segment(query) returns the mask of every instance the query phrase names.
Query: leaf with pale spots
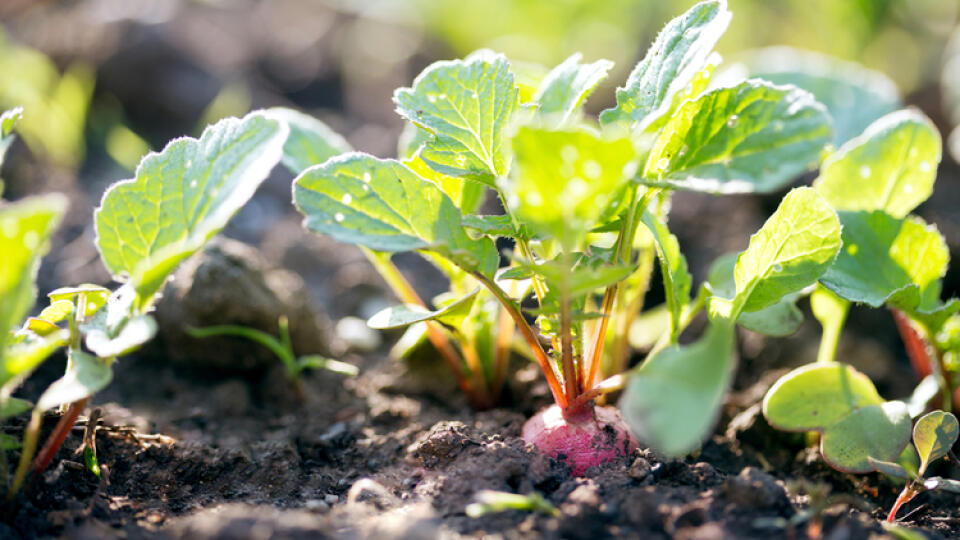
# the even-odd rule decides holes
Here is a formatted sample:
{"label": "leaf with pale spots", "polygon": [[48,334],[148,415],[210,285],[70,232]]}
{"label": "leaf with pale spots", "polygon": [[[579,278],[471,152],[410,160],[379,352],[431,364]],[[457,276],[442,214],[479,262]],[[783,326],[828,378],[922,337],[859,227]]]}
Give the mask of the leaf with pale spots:
{"label": "leaf with pale spots", "polygon": [[863,134],[853,139],[825,160],[814,186],[836,210],[865,211],[882,210],[894,217],[903,218],[932,194],[938,165],[941,159],[941,137],[931,121],[919,111],[908,109],[889,114],[870,125]]}
{"label": "leaf with pale spots", "polygon": [[412,88],[400,88],[393,94],[398,113],[434,136],[422,147],[421,156],[432,168],[444,174],[471,178],[492,185],[495,178],[506,174],[509,162],[506,150],[505,131],[518,104],[518,91],[506,57],[482,49],[462,60],[436,62],[424,70],[415,80]]}
{"label": "leaf with pale spots", "polygon": [[326,234],[339,241],[364,246],[377,251],[401,251],[424,250],[438,253],[468,271],[477,271],[492,277],[499,263],[499,256],[493,241],[488,238],[472,240],[464,229],[462,215],[451,199],[436,184],[419,176],[405,165],[394,160],[382,160],[366,154],[354,152],[340,156],[305,171],[294,181],[294,203],[305,216],[304,225],[310,230]]}
{"label": "leaf with pale spots", "polygon": [[198,250],[224,227],[233,216],[249,199],[281,158],[288,131],[286,125],[261,113],[252,113],[241,119],[229,118],[207,128],[199,139],[183,138],[171,141],[161,153],[151,153],[142,160],[133,179],[114,184],[105,194],[95,214],[96,241],[104,263],[116,279],[132,283],[138,294],[138,309],[145,309],[179,263]]}
{"label": "leaf with pale spots", "polygon": [[776,86],[761,80],[749,80],[732,87],[716,89],[683,103],[664,127],[654,144],[641,179],[642,183],[716,193],[767,192],[781,188],[800,174],[816,167],[824,149],[832,138],[831,121],[825,108],[806,91],[790,86]]}

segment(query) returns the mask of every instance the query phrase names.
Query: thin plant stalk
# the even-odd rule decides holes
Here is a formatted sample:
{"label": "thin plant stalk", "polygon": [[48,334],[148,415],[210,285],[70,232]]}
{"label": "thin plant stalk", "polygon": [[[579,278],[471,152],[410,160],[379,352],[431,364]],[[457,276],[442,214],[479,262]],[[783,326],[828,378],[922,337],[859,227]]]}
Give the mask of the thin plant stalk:
{"label": "thin plant stalk", "polygon": [[29,471],[31,462],[37,445],[44,412],[34,409],[29,422],[25,431],[20,457],[17,468],[15,472],[12,484],[7,494],[7,501],[13,500],[23,485]]}

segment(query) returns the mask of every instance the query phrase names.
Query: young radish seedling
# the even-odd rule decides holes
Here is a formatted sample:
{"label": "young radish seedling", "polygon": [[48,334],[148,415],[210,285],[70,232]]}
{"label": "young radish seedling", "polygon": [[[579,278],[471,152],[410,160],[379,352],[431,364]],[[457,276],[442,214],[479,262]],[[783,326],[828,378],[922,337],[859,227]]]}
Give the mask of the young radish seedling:
{"label": "young radish seedling", "polygon": [[[65,375],[50,385],[39,397],[24,436],[23,451],[7,498],[14,497],[31,471],[38,475],[46,469],[92,395],[108,385],[113,376],[111,366],[118,357],[131,352],[153,337],[157,326],[149,314],[161,289],[178,264],[194,253],[222,229],[251,196],[280,158],[288,132],[285,124],[257,112],[240,119],[226,119],[207,129],[199,139],[183,138],[171,142],[162,152],[149,154],[142,160],[134,178],[110,186],[95,214],[96,242],[105,266],[123,286],[114,291],[91,285],[56,290],[50,294],[51,303],[38,317],[29,319],[9,344],[6,328],[0,327],[0,352],[5,373],[3,405],[10,403],[8,383],[17,384],[38,362],[60,347],[67,346],[67,369]],[[44,215],[47,223],[55,223],[65,207],[61,197],[38,198],[0,208],[0,212],[9,212],[10,227],[1,229],[20,234],[21,244],[31,244],[20,264],[5,264],[3,272],[11,271],[9,291],[17,300],[0,304],[0,323],[8,328],[20,320],[33,301],[32,276],[36,255],[52,227],[31,232],[15,222],[24,210],[35,209],[37,218],[27,215],[28,225],[38,227]],[[68,407],[38,455],[33,459],[44,411],[63,406]]]}
{"label": "young radish seedling", "polygon": [[294,385],[298,393],[302,393],[299,377],[302,372],[307,369],[323,369],[351,376],[357,375],[358,371],[356,367],[350,364],[327,358],[320,355],[310,355],[298,356],[294,353],[287,316],[281,316],[278,322],[279,338],[273,336],[267,333],[253,328],[236,325],[221,325],[199,328],[189,328],[185,330],[191,337],[202,338],[217,336],[230,336],[241,337],[258,343],[269,349],[283,364],[286,369],[288,378]]}
{"label": "young radish seedling", "polygon": [[938,410],[929,413],[918,419],[913,429],[913,440],[919,459],[919,467],[914,466],[906,467],[898,463],[876,460],[872,460],[876,469],[887,475],[907,482],[888,514],[887,521],[893,522],[901,506],[925,491],[939,489],[960,494],[960,481],[938,477],[923,478],[931,462],[949,455],[953,461],[958,461],[951,448],[957,440],[960,427],[955,415]]}
{"label": "young radish seedling", "polygon": [[[528,421],[523,437],[554,457],[563,457],[576,474],[631,450],[636,444],[613,408],[594,407],[593,399],[628,385],[621,406],[632,428],[647,443],[672,456],[690,451],[708,434],[733,374],[734,326],[741,317],[787,301],[820,278],[840,249],[840,227],[835,212],[810,187],[791,191],[733,266],[728,297],[705,288],[691,301],[691,274],[666,221],[671,189],[694,189],[718,193],[773,191],[816,164],[831,135],[829,115],[807,92],[754,79],[711,90],[707,87],[718,58],[710,52],[731,19],[724,1],[707,1],[668,24],[617,94],[617,106],[601,114],[598,126],[584,115],[580,106],[609,68],[609,61],[580,65],[578,54],[551,71],[533,92],[521,88],[505,56],[482,50],[462,60],[435,63],[393,96],[399,113],[416,126],[413,137],[420,147],[404,162],[350,152],[301,171],[294,183],[294,199],[309,229],[364,248],[407,305],[374,316],[373,325],[385,327],[427,321],[441,336],[433,340],[469,392],[496,391],[499,354],[478,355],[480,338],[465,331],[470,317],[483,312],[501,344],[516,330],[543,371],[556,404]],[[670,326],[643,367],[625,377],[626,331],[642,305],[655,256],[661,262]],[[453,295],[433,310],[426,309],[388,260],[390,252],[418,251],[451,276]],[[690,346],[677,345],[679,334],[705,306],[711,317],[705,336]],[[476,215],[488,191],[501,201],[506,215]],[[502,269],[494,239],[507,238],[514,244],[510,267]],[[531,324],[520,305],[532,289],[536,326]],[[482,294],[500,303],[491,309]],[[616,357],[604,363],[606,349]]]}
{"label": "young radish seedling", "polygon": [[[821,449],[826,461],[840,470],[863,473],[875,470],[869,459],[895,461],[909,438],[910,417],[924,413],[928,402],[939,393],[944,407],[950,408],[956,380],[942,349],[925,345],[934,342],[949,350],[951,324],[960,305],[956,298],[945,303],[940,300],[941,282],[949,257],[945,241],[935,228],[908,214],[931,194],[941,153],[939,134],[927,118],[915,110],[902,110],[883,116],[825,160],[813,187],[838,211],[844,245],[835,263],[827,270],[811,297],[812,310],[824,328],[817,363],[799,368],[781,378],[769,391],[764,402],[764,413],[772,426],[789,430],[814,430],[822,432]],[[852,301],[892,309],[914,364],[922,375],[937,374],[920,385],[909,403],[883,401],[867,378],[846,365],[834,363],[839,336]]]}

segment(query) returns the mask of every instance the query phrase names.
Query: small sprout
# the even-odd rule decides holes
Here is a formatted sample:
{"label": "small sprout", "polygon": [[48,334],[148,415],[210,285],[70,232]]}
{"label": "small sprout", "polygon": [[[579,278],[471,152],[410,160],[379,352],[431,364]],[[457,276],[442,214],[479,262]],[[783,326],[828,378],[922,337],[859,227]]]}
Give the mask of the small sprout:
{"label": "small sprout", "polygon": [[199,328],[187,328],[186,333],[195,338],[204,338],[218,336],[231,336],[240,337],[254,341],[268,348],[284,365],[291,381],[297,382],[301,373],[306,369],[322,369],[350,376],[358,375],[358,369],[354,365],[317,355],[295,356],[289,330],[289,323],[286,316],[281,316],[278,321],[279,333],[279,339],[265,332],[252,328],[236,325],[221,325]]}
{"label": "small sprout", "polygon": [[922,478],[931,463],[943,457],[949,456],[955,459],[951,449],[957,440],[960,426],[955,416],[950,413],[938,410],[929,413],[917,420],[913,430],[913,441],[919,455],[920,463],[919,469],[914,474],[909,474],[906,469],[895,464],[873,461],[878,465],[876,470],[897,478],[909,480],[896,500],[887,517],[887,522],[893,522],[900,507],[922,492],[937,489],[960,494],[960,481],[938,477]]}
{"label": "small sprout", "polygon": [[78,448],[77,453],[82,453],[84,466],[92,473],[99,478],[101,477],[101,472],[97,457],[96,440],[96,436],[97,424],[100,420],[101,412],[101,408],[94,408],[87,421],[84,433],[82,445]]}
{"label": "small sprout", "polygon": [[537,512],[556,517],[560,515],[560,511],[555,506],[545,499],[538,492],[525,495],[489,490],[480,490],[475,497],[476,502],[469,504],[465,510],[467,515],[472,518],[478,518],[488,514],[516,510],[530,512]]}

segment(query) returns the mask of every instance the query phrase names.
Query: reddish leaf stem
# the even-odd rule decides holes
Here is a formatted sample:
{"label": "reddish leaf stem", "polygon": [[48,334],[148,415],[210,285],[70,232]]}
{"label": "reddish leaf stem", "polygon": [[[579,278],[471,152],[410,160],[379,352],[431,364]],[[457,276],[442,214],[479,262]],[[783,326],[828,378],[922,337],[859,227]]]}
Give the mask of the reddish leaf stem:
{"label": "reddish leaf stem", "polygon": [[32,474],[39,476],[44,472],[62,446],[66,438],[75,424],[80,414],[89,402],[89,397],[72,403],[65,413],[59,420],[53,431],[48,437],[44,445],[33,461],[32,468]]}

